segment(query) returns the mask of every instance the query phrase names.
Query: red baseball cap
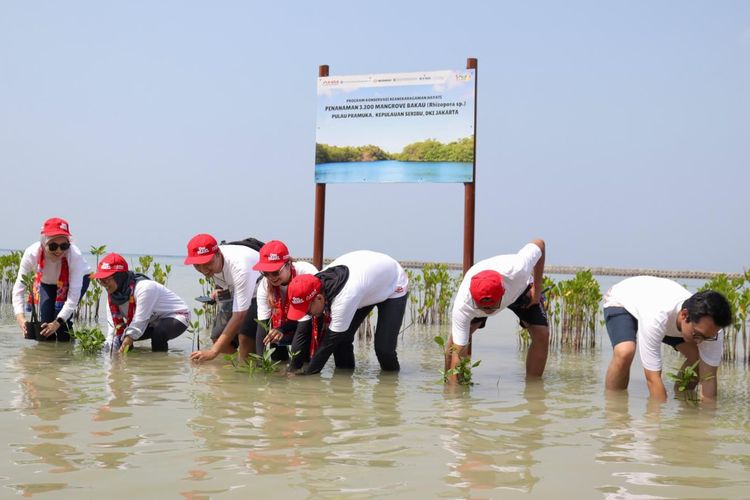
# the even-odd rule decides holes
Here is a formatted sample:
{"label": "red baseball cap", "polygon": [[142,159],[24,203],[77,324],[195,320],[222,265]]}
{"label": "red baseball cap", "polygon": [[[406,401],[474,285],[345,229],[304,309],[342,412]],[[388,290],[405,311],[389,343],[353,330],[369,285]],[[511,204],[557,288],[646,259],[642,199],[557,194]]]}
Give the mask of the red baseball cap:
{"label": "red baseball cap", "polygon": [[259,260],[253,267],[254,270],[272,272],[277,271],[287,263],[290,259],[288,248],[283,242],[276,240],[272,240],[265,244],[259,251]]}
{"label": "red baseball cap", "polygon": [[497,304],[502,298],[505,292],[502,276],[496,271],[490,270],[486,270],[478,273],[471,278],[469,291],[477,306],[481,307],[485,306],[491,306]]}
{"label": "red baseball cap", "polygon": [[215,254],[219,252],[219,247],[215,238],[211,235],[202,233],[195,236],[188,242],[187,247],[188,254],[183,263],[187,265],[194,264],[204,264],[210,261]]}
{"label": "red baseball cap", "polygon": [[41,229],[41,234],[48,237],[52,237],[62,235],[70,237],[71,235],[68,222],[63,219],[59,218],[50,218],[45,221]]}
{"label": "red baseball cap", "polygon": [[109,253],[100,261],[96,273],[94,273],[92,277],[96,279],[101,279],[109,277],[119,272],[128,272],[128,263],[122,256],[116,253]]}
{"label": "red baseball cap", "polygon": [[307,315],[310,302],[319,294],[322,287],[322,282],[317,276],[310,274],[299,275],[292,279],[287,288],[287,296],[290,303],[287,316],[289,320],[296,321]]}

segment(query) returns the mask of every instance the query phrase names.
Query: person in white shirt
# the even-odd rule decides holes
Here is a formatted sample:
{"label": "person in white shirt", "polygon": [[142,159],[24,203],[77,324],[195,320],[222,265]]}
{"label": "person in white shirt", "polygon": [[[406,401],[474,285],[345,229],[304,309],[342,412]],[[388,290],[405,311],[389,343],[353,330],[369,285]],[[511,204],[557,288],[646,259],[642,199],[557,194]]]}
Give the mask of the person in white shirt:
{"label": "person in white shirt", "polygon": [[[513,311],[530,334],[531,341],[526,360],[526,374],[529,378],[542,376],[548,355],[549,331],[547,316],[541,304],[545,254],[545,242],[537,238],[526,245],[516,254],[495,256],[478,262],[467,271],[454,299],[452,314],[452,333],[446,348],[445,361],[445,371],[457,367],[462,358],[469,357],[469,348],[471,337],[477,329],[484,328],[487,318],[506,308]],[[448,376],[448,383],[456,383],[457,375]]]}
{"label": "person in white shirt", "polygon": [[186,303],[172,291],[142,274],[129,271],[127,261],[118,253],[110,253],[100,261],[97,271],[93,276],[108,293],[108,305],[107,316],[109,327],[108,336],[114,349],[122,353],[133,347],[134,342],[150,339],[152,351],[168,351],[168,342],[179,336],[186,330],[190,320],[190,314]]}
{"label": "person in white shirt", "polygon": [[[41,325],[40,340],[49,340],[70,341],[69,330],[72,326],[72,318],[80,300],[88,288],[90,277],[90,268],[78,247],[72,243],[69,225],[63,218],[50,218],[44,222],[41,231],[41,240],[30,245],[25,251],[22,257],[17,278],[13,286],[12,299],[14,313],[19,327],[28,339],[31,332],[27,332],[24,307],[31,304],[29,294],[34,294],[34,302],[39,308]],[[22,280],[23,275],[30,272],[36,272],[33,290],[27,290]]]}
{"label": "person in white shirt", "polygon": [[255,321],[257,314],[256,289],[260,276],[259,272],[253,269],[259,258],[258,251],[244,245],[234,243],[219,245],[214,237],[208,234],[197,234],[187,244],[188,255],[183,263],[192,266],[207,278],[213,278],[214,283],[223,290],[228,290],[232,297],[232,314],[219,336],[210,349],[192,352],[190,359],[199,362],[215,359],[221,353],[232,353],[235,349],[231,343],[239,336],[239,360],[246,360],[249,353],[255,353],[255,338],[257,325]]}
{"label": "person in white shirt", "polygon": [[[274,240],[265,244],[259,251],[259,261],[252,267],[261,273],[263,278],[258,285],[257,296],[258,325],[256,335],[256,352],[261,353],[267,345],[275,348],[273,360],[285,360],[289,358],[288,347],[295,356],[289,360],[291,369],[297,370],[310,358],[309,340],[311,329],[311,319],[308,315],[296,321],[288,319],[289,301],[287,291],[290,281],[297,276],[307,274],[314,274],[319,271],[315,266],[307,262],[293,260],[286,245],[282,241]],[[308,339],[307,344],[302,339]]]}
{"label": "person in white shirt", "polygon": [[703,399],[714,400],[717,394],[717,369],[722,359],[724,335],[721,329],[731,324],[731,308],[725,297],[717,292],[709,290],[693,294],[672,280],[648,276],[639,276],[623,280],[608,290],[603,299],[604,315],[607,329],[613,348],[613,355],[607,371],[605,384],[608,390],[624,390],[628,388],[631,366],[637,349],[644,371],[650,396],[663,402],[668,397],[661,377],[662,369],[661,344],[668,344],[686,357],[681,369],[698,362],[698,381]]}
{"label": "person in white shirt", "polygon": [[307,274],[295,277],[288,286],[288,295],[290,299],[289,320],[299,320],[308,314],[313,317],[311,340],[311,359],[305,373],[312,374],[320,372],[333,353],[337,368],[354,369],[353,342],[357,329],[374,307],[378,308],[378,317],[374,337],[375,352],[383,371],[398,371],[400,367],[396,350],[398,337],[408,297],[408,276],[397,261],[385,254],[364,250],[348,253],[338,258],[316,275]]}

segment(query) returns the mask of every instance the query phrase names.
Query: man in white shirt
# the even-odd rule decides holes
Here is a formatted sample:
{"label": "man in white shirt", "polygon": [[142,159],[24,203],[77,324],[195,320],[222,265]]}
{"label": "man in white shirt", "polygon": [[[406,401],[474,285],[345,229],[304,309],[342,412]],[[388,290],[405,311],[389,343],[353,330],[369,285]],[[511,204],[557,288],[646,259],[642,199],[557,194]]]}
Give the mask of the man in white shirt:
{"label": "man in white shirt", "polygon": [[672,280],[647,276],[639,276],[626,279],[610,288],[603,298],[604,315],[608,333],[613,346],[613,356],[607,371],[605,387],[609,390],[623,390],[628,388],[631,366],[637,348],[644,371],[650,396],[661,401],[666,400],[667,394],[661,377],[662,369],[661,344],[668,344],[686,357],[682,369],[699,361],[698,368],[700,386],[703,399],[714,400],[717,393],[717,369],[723,354],[723,335],[722,328],[731,324],[731,308],[725,297],[716,291],[704,291],[693,294]]}
{"label": "man in white shirt", "polygon": [[378,318],[374,336],[375,353],[383,371],[398,371],[400,367],[396,351],[398,336],[402,322],[408,296],[408,277],[399,263],[389,256],[381,253],[363,250],[349,253],[336,259],[320,273],[296,276],[290,283],[287,290],[291,302],[287,317],[291,320],[299,320],[308,314],[313,317],[312,328],[312,355],[306,373],[311,374],[320,372],[333,353],[337,368],[354,368],[353,342],[357,329],[374,307],[378,307]]}
{"label": "man in white shirt", "polygon": [[236,244],[219,245],[214,237],[208,234],[198,234],[189,241],[187,246],[188,254],[184,262],[187,266],[193,264],[196,270],[208,278],[213,278],[215,284],[231,293],[233,302],[232,315],[219,337],[209,350],[196,351],[191,354],[191,360],[200,362],[214,359],[219,353],[230,353],[235,350],[231,343],[239,334],[239,359],[246,360],[250,352],[255,353],[255,342],[257,307],[255,296],[257,284],[260,274],[252,267],[257,263],[259,256],[257,251],[247,246]]}
{"label": "man in white shirt", "polygon": [[[545,242],[537,238],[526,245],[516,254],[498,256],[480,261],[470,268],[465,275],[455,297],[452,314],[452,333],[447,346],[445,357],[445,371],[457,367],[462,358],[469,357],[469,346],[472,334],[485,326],[487,318],[496,314],[507,307],[513,311],[530,334],[531,341],[526,360],[526,374],[530,377],[538,377],[543,374],[548,354],[549,332],[547,317],[541,304],[545,254]],[[456,383],[456,374],[448,377],[448,383]]]}

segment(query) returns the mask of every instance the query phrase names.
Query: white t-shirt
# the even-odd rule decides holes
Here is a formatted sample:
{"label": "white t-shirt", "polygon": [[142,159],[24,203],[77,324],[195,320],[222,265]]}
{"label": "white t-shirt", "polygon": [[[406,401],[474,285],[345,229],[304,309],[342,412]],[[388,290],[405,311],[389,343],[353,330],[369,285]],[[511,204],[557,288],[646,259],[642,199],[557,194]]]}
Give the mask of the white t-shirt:
{"label": "white t-shirt", "polygon": [[[141,337],[150,323],[163,318],[173,318],[188,326],[190,318],[188,306],[180,297],[170,290],[157,282],[149,280],[136,281],[134,292],[135,302],[135,313],[130,325],[126,327],[123,334],[137,340]],[[114,334],[114,328],[111,311],[107,305],[107,319],[109,327],[108,337],[112,338]],[[118,306],[124,319],[127,318],[129,303],[126,302]]]}
{"label": "white t-shirt", "polygon": [[[682,337],[681,333],[677,328],[677,317],[685,300],[693,294],[672,280],[648,276],[639,276],[623,280],[608,290],[603,299],[603,307],[623,307],[638,320],[637,343],[640,359],[644,368],[653,371],[662,371],[662,360],[661,353],[662,341],[665,336]],[[723,330],[717,340],[698,344],[700,358],[709,365],[714,367],[720,364],[723,351]]]}
{"label": "white t-shirt", "polygon": [[[455,297],[452,313],[452,339],[454,344],[464,346],[468,344],[470,333],[470,324],[472,319],[491,316],[515,302],[533,281],[534,266],[538,262],[542,255],[541,249],[534,243],[528,243],[517,254],[501,255],[482,260],[470,268],[465,275]],[[469,289],[472,276],[486,270],[494,270],[502,276],[505,290],[499,309],[489,314],[479,309],[474,307],[474,302]]]}
{"label": "white t-shirt", "polygon": [[[84,275],[89,274],[91,269],[77,246],[71,243],[70,247],[64,254],[68,261],[69,285],[66,301],[57,316],[66,321],[70,319],[77,307],[80,298]],[[37,273],[37,261],[41,248],[41,242],[35,242],[26,249],[22,257],[19,269],[19,273],[13,287],[12,298],[14,314],[20,314],[24,312],[28,292],[21,280],[22,276],[29,272]],[[49,251],[45,256],[45,263],[41,281],[44,284],[57,285],[62,265],[62,260],[55,262],[49,258]]]}
{"label": "white t-shirt", "polygon": [[[273,311],[268,299],[269,295],[268,288],[269,287],[267,278],[263,278],[258,285],[257,295],[258,313],[258,320],[267,320],[271,318]],[[313,264],[302,261],[294,261],[292,264],[294,267],[296,275],[315,274],[319,271]],[[282,299],[286,304],[287,289],[287,285],[281,286]],[[304,321],[309,319],[309,316],[305,316],[298,321]]]}
{"label": "white t-shirt", "polygon": [[348,330],[355,313],[360,308],[380,303],[388,299],[402,297],[407,293],[408,278],[406,273],[399,263],[388,255],[371,251],[364,250],[351,252],[341,256],[332,262],[326,269],[339,265],[345,265],[349,271],[349,276],[344,286],[334,298],[331,304],[331,322],[328,329],[335,332],[343,332]]}
{"label": "white t-shirt", "polygon": [[259,253],[251,248],[240,245],[220,245],[220,250],[224,258],[223,270],[213,275],[215,284],[231,292],[233,299],[233,312],[239,312],[249,310],[252,299],[256,295],[257,282],[260,275],[258,271],[251,269],[259,261]]}

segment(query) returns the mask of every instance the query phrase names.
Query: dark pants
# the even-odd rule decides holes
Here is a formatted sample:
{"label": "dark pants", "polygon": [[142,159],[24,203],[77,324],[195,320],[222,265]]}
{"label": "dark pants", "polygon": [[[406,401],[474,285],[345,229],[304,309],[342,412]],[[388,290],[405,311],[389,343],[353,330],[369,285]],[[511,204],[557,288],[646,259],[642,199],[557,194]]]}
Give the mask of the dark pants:
{"label": "dark pants", "polygon": [[[212,329],[211,338],[214,343],[223,332],[233,313],[232,308],[233,302],[229,300],[218,301],[216,317]],[[252,338],[256,337],[255,333],[257,326],[255,319],[257,318],[257,299],[253,298],[249,309],[239,333],[239,335],[243,335]],[[239,340],[236,336],[232,341],[232,345],[236,350],[239,346]]]}
{"label": "dark pants", "polygon": [[[55,308],[57,289],[56,285],[41,283],[39,291],[39,302],[40,321],[43,323],[50,323],[55,320],[59,311]],[[70,337],[69,330],[72,329],[72,319],[69,319],[66,323],[60,326],[56,332],[48,337],[38,336],[36,340],[45,341],[50,341],[54,340],[61,341],[70,341]],[[87,273],[83,278],[79,302],[86,292],[90,282],[90,278]]]}
{"label": "dark pants", "polygon": [[374,336],[374,344],[376,355],[382,370],[387,371],[398,371],[400,367],[396,350],[398,336],[403,319],[408,298],[408,294],[401,297],[386,300],[378,304],[364,307],[357,310],[347,331],[343,332],[325,331],[323,340],[311,360],[307,370],[309,374],[320,372],[329,358],[333,354],[337,368],[354,368],[355,364],[353,345],[356,332],[361,324],[375,306],[378,310],[378,318]]}
{"label": "dark pants", "polygon": [[136,342],[149,339],[151,340],[151,347],[154,352],[168,350],[168,341],[177,337],[183,333],[187,328],[183,323],[173,318],[162,318],[148,325],[144,333]]}

